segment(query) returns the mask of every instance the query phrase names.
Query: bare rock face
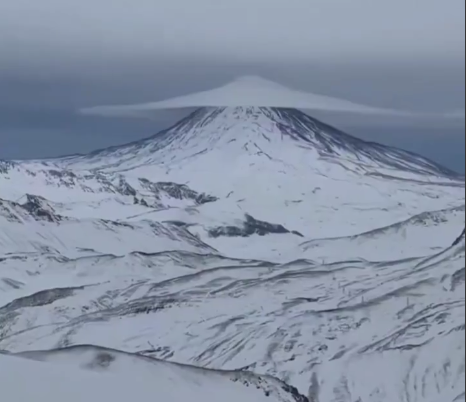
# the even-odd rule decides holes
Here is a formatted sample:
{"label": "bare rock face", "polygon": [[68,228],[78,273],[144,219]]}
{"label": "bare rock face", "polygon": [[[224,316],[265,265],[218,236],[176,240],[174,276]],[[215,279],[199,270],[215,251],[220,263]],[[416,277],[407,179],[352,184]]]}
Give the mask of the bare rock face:
{"label": "bare rock face", "polygon": [[209,236],[215,238],[224,236],[225,237],[249,237],[253,235],[265,236],[271,234],[293,234],[297,236],[303,237],[303,235],[296,231],[291,231],[287,229],[282,225],[278,224],[274,224],[258,220],[247,214],[246,214],[244,223],[242,227],[234,226],[227,226],[214,228],[209,230]]}
{"label": "bare rock face", "polygon": [[458,245],[463,241],[464,241],[466,233],[466,227],[461,234],[455,241],[453,244],[453,246],[457,246]]}
{"label": "bare rock face", "polygon": [[16,165],[12,162],[0,160],[0,174],[5,174]]}
{"label": "bare rock face", "polygon": [[173,199],[182,200],[189,200],[193,201],[196,205],[200,205],[205,204],[210,202],[214,202],[218,200],[218,198],[214,196],[202,193],[199,193],[193,190],[186,185],[183,185],[171,182],[152,182],[147,179],[143,178],[139,180],[142,186],[146,189],[151,191],[159,201],[163,195],[167,195]]}
{"label": "bare rock face", "polygon": [[45,220],[51,222],[58,222],[62,220],[60,216],[56,214],[54,208],[49,204],[45,198],[38,196],[28,194],[26,195],[27,201],[21,205],[23,209],[27,211],[33,217],[38,220]]}

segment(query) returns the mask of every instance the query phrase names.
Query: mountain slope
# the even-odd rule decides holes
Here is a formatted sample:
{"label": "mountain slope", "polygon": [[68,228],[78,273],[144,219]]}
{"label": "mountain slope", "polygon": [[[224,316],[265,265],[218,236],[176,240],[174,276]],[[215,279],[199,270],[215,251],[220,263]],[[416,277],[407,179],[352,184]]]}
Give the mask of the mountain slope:
{"label": "mountain slope", "polygon": [[[346,134],[295,109],[243,107],[233,108],[200,108],[170,129],[166,130],[147,140],[128,145],[95,152],[87,156],[65,158],[65,165],[72,166],[81,163],[102,168],[124,169],[137,166],[141,163],[181,163],[200,154],[207,154],[216,148],[228,148],[266,156],[260,153],[270,151],[284,153],[284,149],[277,149],[275,145],[280,144],[288,151],[292,149],[302,147],[323,158],[337,158],[351,163],[362,170],[378,168],[391,170],[397,174],[404,173],[460,179],[460,175],[417,155],[402,150],[364,141]],[[269,144],[268,149],[263,151],[259,145]]]}

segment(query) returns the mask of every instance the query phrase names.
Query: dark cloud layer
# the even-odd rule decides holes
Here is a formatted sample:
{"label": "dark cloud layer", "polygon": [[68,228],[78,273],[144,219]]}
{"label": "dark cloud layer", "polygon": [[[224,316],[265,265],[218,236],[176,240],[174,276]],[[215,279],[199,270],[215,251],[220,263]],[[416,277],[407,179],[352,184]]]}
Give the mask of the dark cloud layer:
{"label": "dark cloud layer", "polygon": [[299,63],[320,60],[336,63],[352,60],[378,60],[384,62],[396,59],[429,61],[442,59],[451,62],[462,57],[458,50],[464,47],[464,0],[452,0],[443,3],[437,0],[423,0],[421,5],[418,0],[395,0],[379,2],[371,0],[294,0],[286,3],[282,0],[198,0],[194,2],[186,0],[139,0],[135,2],[124,0],[86,0],[71,2],[60,0],[4,0],[0,5],[0,22],[3,28],[4,43],[19,47],[12,61],[32,60],[32,68],[53,67],[57,52],[66,58],[69,70],[81,60],[98,57],[110,61],[150,60],[183,58],[194,59],[219,59],[231,62],[258,61],[277,62],[280,58],[292,59]]}

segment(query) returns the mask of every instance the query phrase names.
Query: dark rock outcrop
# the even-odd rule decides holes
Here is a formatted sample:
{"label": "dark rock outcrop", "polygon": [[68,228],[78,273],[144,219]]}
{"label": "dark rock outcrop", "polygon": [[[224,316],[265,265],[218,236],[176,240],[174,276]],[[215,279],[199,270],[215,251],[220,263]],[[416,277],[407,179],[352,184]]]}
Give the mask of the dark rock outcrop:
{"label": "dark rock outcrop", "polygon": [[159,182],[155,183],[150,181],[142,178],[138,180],[145,189],[150,190],[154,194],[156,198],[160,200],[163,193],[167,194],[169,197],[180,200],[189,200],[194,201],[198,205],[204,204],[217,201],[219,198],[203,193],[199,193],[184,185],[171,182]]}
{"label": "dark rock outcrop", "polygon": [[452,245],[453,246],[457,246],[461,241],[465,239],[466,233],[466,227],[461,234],[454,242]]}
{"label": "dark rock outcrop", "polygon": [[0,174],[4,174],[8,173],[9,170],[14,167],[14,163],[12,162],[0,160]]}
{"label": "dark rock outcrop", "polygon": [[49,222],[59,222],[63,219],[59,215],[55,214],[54,209],[48,204],[46,199],[42,197],[34,195],[26,194],[27,199],[26,203],[22,204],[21,207],[37,220],[45,220]]}
{"label": "dark rock outcrop", "polygon": [[250,215],[246,214],[246,219],[242,227],[234,226],[225,226],[214,228],[209,230],[209,236],[214,238],[223,237],[248,237],[254,235],[265,236],[271,234],[293,234],[301,237],[305,237],[302,234],[296,231],[291,231],[280,224],[274,224],[258,220],[254,218]]}
{"label": "dark rock outcrop", "polygon": [[131,196],[136,197],[137,193],[137,191],[130,185],[129,185],[123,177],[120,177],[119,183],[117,187],[118,192],[123,195],[127,196]]}
{"label": "dark rock outcrop", "polygon": [[76,287],[74,288],[59,288],[41,291],[37,293],[25,297],[19,298],[4,306],[0,309],[0,313],[12,312],[13,311],[24,308],[37,307],[46,306],[52,304],[56,301],[65,298],[71,297],[76,291],[85,289],[82,287]]}

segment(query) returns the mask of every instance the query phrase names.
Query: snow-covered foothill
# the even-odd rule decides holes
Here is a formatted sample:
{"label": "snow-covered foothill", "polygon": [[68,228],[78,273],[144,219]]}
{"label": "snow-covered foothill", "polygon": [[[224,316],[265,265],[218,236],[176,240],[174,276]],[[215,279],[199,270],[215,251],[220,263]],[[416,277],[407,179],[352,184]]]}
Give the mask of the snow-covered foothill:
{"label": "snow-covered foothill", "polygon": [[[82,353],[93,356],[79,366],[80,355],[71,351],[57,356],[52,351],[48,356],[28,355],[32,360],[27,358],[0,354],[0,385],[2,400],[9,402],[41,401],[56,402],[100,402],[104,401],[123,402],[134,400],[142,402],[151,401],[178,402],[191,401],[214,402],[220,401],[231,402],[243,401],[248,402],[308,402],[304,398],[298,399],[290,392],[283,390],[284,385],[273,379],[262,379],[240,373],[227,374],[168,364],[141,357],[133,357],[116,352],[89,348]],[[48,362],[38,362],[44,359]]]}

